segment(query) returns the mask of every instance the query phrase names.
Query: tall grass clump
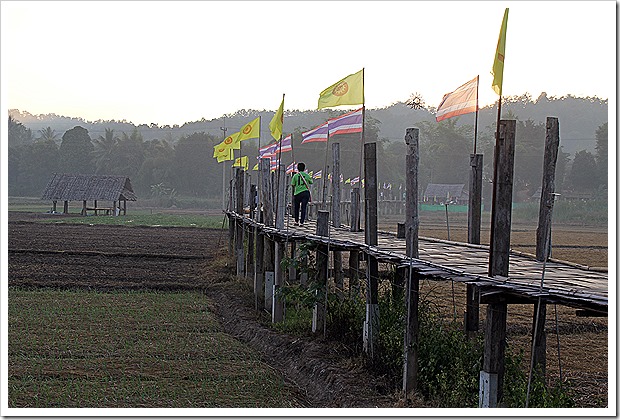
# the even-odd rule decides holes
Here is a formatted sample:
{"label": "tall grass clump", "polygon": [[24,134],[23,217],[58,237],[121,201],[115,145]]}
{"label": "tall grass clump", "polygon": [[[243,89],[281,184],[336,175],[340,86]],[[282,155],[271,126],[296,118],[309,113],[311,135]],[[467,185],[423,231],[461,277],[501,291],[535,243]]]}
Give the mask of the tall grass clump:
{"label": "tall grass clump", "polygon": [[[479,400],[479,376],[482,369],[484,338],[482,334],[472,338],[467,337],[460,322],[443,318],[430,299],[421,296],[418,311],[419,328],[418,351],[418,392],[430,405],[440,407],[477,407]],[[385,292],[378,297],[380,324],[374,360],[369,360],[363,351],[363,325],[365,318],[366,302],[361,294],[344,295],[334,292],[327,293],[327,337],[342,344],[351,351],[352,355],[363,358],[367,366],[374,374],[390,378],[393,391],[398,391],[402,385],[404,354],[404,342],[406,303],[403,295]],[[275,325],[281,331],[308,335],[311,328],[313,305],[325,302],[325,289],[313,281],[308,286],[288,285],[281,288],[280,292],[285,300],[286,312],[285,321]],[[527,372],[524,368],[523,353],[515,355],[508,346],[505,351],[505,368],[504,395],[500,405],[506,407],[525,407],[527,388]],[[541,378],[535,377],[531,385],[529,407],[571,407],[575,404],[570,397],[570,390],[567,383],[563,388],[546,386]],[[314,268],[296,266],[305,272],[315,273]]]}

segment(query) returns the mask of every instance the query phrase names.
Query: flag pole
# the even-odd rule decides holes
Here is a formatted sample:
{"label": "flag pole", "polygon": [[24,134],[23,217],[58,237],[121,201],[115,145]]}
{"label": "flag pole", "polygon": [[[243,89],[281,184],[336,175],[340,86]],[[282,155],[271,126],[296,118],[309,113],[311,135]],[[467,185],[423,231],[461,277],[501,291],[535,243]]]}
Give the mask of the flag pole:
{"label": "flag pole", "polygon": [[477,76],[476,91],[476,105],[475,122],[474,141],[473,150],[473,154],[476,155],[477,149],[477,135],[478,127],[479,105],[479,75]]}
{"label": "flag pole", "polygon": [[322,205],[324,205],[326,201],[326,191],[328,176],[328,169],[327,165],[328,161],[328,153],[329,149],[328,146],[330,137],[329,132],[329,120],[328,118],[327,125],[328,123],[327,132],[327,139],[326,143],[325,156],[323,172],[322,179],[322,194],[321,201]]}
{"label": "flag pole", "polygon": [[[279,142],[279,150],[277,162],[276,179],[276,210],[279,205],[279,195],[280,187],[279,189],[280,177],[280,172],[281,168],[280,168],[282,148],[283,128],[283,121],[284,109],[282,105],[282,123]],[[285,94],[283,94],[282,104],[284,103]]]}
{"label": "flag pole", "polygon": [[365,105],[364,82],[364,72],[365,68],[362,68],[362,91],[363,101],[362,106],[362,132],[361,137],[362,137],[360,153],[359,176],[359,181],[361,186],[362,175],[362,171],[363,153],[365,141]]}
{"label": "flag pole", "polygon": [[[225,210],[226,208],[225,191],[226,183],[225,170],[226,164],[223,165],[222,187],[222,209]],[[227,130],[226,125],[226,119],[224,116],[224,127],[220,127],[220,128],[224,133],[224,141],[226,138],[226,134]]]}

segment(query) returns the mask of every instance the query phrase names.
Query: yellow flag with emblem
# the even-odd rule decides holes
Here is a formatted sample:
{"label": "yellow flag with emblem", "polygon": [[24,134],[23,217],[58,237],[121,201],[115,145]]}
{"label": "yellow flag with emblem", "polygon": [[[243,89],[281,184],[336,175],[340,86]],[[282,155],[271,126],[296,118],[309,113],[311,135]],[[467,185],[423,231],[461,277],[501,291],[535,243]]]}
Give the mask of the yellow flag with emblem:
{"label": "yellow flag with emblem", "polygon": [[364,68],[358,72],[350,75],[330,86],[321,92],[318,101],[318,109],[343,105],[349,105],[364,104]]}
{"label": "yellow flag with emblem", "polygon": [[234,156],[233,153],[234,153],[232,148],[224,147],[223,146],[217,147],[220,145],[216,146],[218,149],[214,151],[214,158],[217,158],[218,163],[225,161],[233,160]]}
{"label": "yellow flag with emblem", "polygon": [[214,146],[214,148],[213,157],[216,158],[222,156],[227,156],[232,149],[226,146],[222,143],[217,144],[219,145]]}
{"label": "yellow flag with emblem", "polygon": [[246,140],[256,138],[258,138],[260,133],[260,117],[257,118],[243,126],[239,132],[239,136],[238,141]]}
{"label": "yellow flag with emblem", "polygon": [[225,138],[223,142],[219,144],[221,144],[227,147],[232,149],[239,150],[241,147],[239,137],[241,132],[237,132],[232,134]]}

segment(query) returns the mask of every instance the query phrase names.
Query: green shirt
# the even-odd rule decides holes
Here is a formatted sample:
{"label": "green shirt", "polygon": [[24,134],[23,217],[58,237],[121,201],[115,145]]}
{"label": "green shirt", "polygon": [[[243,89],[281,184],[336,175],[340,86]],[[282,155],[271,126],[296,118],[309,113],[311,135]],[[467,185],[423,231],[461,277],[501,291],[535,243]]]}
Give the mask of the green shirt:
{"label": "green shirt", "polygon": [[291,185],[294,189],[293,195],[296,195],[304,191],[308,190],[304,182],[301,178],[302,175],[308,185],[313,184],[313,179],[308,173],[304,172],[297,172],[292,178]]}

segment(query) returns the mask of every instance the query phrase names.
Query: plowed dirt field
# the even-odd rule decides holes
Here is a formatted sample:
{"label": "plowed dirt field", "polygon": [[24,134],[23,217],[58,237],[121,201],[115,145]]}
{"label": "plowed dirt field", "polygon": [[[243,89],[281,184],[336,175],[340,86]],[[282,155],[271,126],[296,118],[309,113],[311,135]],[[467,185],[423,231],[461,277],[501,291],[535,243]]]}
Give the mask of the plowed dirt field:
{"label": "plowed dirt field", "polygon": [[[246,299],[223,281],[230,278],[231,271],[216,262],[226,256],[227,234],[219,230],[191,228],[139,227],[37,223],[34,219],[46,215],[11,212],[8,225],[9,241],[9,285],[30,288],[117,290],[201,290],[209,297],[227,332],[264,353],[264,360],[281,372],[287,382],[299,390],[301,404],[313,407],[402,407],[404,403],[395,392],[389,392],[386,379],[374,377],[340,353],[334,344],[318,339],[293,337],[275,332],[264,324]],[[607,403],[607,319],[578,319],[570,308],[562,308],[560,315],[565,327],[561,333],[564,376],[569,378],[578,392],[575,399],[580,407],[605,407]],[[509,340],[527,345],[528,329],[531,325],[531,306],[508,313],[517,321],[508,326]],[[453,300],[464,302],[463,291],[457,290],[456,299],[451,284],[440,286],[434,282],[422,286],[445,301],[447,311],[451,312]],[[549,374],[557,376],[553,351],[548,349]],[[606,242],[592,245],[597,252],[607,246]],[[606,264],[606,257],[597,259],[592,265]],[[555,336],[549,336],[547,340],[549,348],[553,347]],[[552,320],[554,310],[548,309],[548,320]]]}

